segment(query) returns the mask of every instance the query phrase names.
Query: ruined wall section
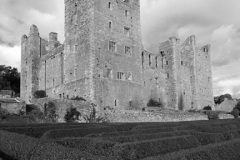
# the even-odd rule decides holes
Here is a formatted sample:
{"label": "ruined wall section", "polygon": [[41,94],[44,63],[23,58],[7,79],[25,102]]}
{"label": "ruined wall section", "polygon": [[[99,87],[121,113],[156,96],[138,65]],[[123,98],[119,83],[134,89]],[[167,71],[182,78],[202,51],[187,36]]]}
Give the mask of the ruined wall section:
{"label": "ruined wall section", "polygon": [[178,90],[177,85],[178,77],[177,73],[178,69],[177,66],[179,57],[178,52],[179,54],[179,39],[178,39],[174,37],[170,37],[168,41],[159,44],[159,52],[162,56],[163,68],[165,76],[165,82],[164,89],[166,100],[166,107],[169,108],[174,109],[178,109]]}
{"label": "ruined wall section", "polygon": [[[142,70],[141,63],[142,65],[141,52],[141,39],[140,16],[140,5],[139,1],[122,1],[108,0],[110,1],[102,0],[94,0],[95,4],[94,11],[94,26],[95,32],[94,32],[96,64],[94,73],[96,88],[96,101],[102,106],[113,106],[117,108],[126,107],[126,109],[133,107],[138,107],[139,109],[142,105],[142,89],[143,85],[142,80]],[[110,43],[114,43],[114,47],[110,49]],[[126,52],[126,47],[129,47],[129,52]],[[119,74],[123,74],[120,77]]]}
{"label": "ruined wall section", "polygon": [[38,28],[34,25],[32,25],[30,29],[29,37],[28,38],[25,34],[22,38],[22,45],[21,74],[21,98],[27,102],[27,103],[31,103],[33,96],[34,92],[38,90],[39,88],[39,76],[41,49],[41,39],[39,35]]}
{"label": "ruined wall section", "polygon": [[191,36],[187,38],[187,39],[181,46],[181,57],[180,64],[181,68],[179,73],[181,76],[181,81],[180,85],[182,89],[181,94],[182,92],[181,99],[180,104],[179,104],[181,109],[183,110],[196,109],[197,104],[196,95],[197,90],[196,87],[195,59],[196,45],[195,36]]}
{"label": "ruined wall section", "polygon": [[212,80],[211,59],[211,46],[209,45],[205,45],[207,46],[204,46],[196,52],[196,79],[197,93],[198,109],[202,109],[204,107],[208,105],[213,106],[213,99]]}
{"label": "ruined wall section", "polygon": [[163,107],[166,107],[167,101],[165,90],[165,86],[166,74],[163,65],[162,56],[159,52],[159,54],[153,54],[149,52],[145,51],[142,52],[142,56],[143,62],[142,60],[143,75],[144,97],[145,103],[146,105],[149,101],[151,99],[162,104]]}

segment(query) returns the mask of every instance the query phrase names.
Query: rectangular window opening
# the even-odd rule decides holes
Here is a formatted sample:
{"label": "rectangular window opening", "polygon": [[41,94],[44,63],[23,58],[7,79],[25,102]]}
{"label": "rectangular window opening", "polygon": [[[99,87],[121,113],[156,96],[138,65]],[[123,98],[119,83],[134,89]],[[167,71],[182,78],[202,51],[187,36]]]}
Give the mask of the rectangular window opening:
{"label": "rectangular window opening", "polygon": [[112,7],[112,3],[110,1],[108,4],[108,7],[111,11]]}
{"label": "rectangular window opening", "polygon": [[109,21],[109,28],[111,31],[112,27],[112,23],[113,22]]}
{"label": "rectangular window opening", "polygon": [[125,80],[125,74],[122,72],[117,72],[117,79],[120,80]]}
{"label": "rectangular window opening", "polygon": [[151,66],[151,55],[149,55],[149,66]]}
{"label": "rectangular window opening", "polygon": [[116,42],[110,41],[109,42],[109,51],[116,52]]}
{"label": "rectangular window opening", "polygon": [[158,68],[158,59],[156,55],[155,59],[156,63],[155,61],[156,65],[156,68]]}
{"label": "rectangular window opening", "polygon": [[125,36],[129,36],[130,34],[129,35],[130,31],[130,28],[128,27],[124,27],[124,34]]}
{"label": "rectangular window opening", "polygon": [[125,54],[127,55],[131,55],[131,48],[129,46],[125,46]]}
{"label": "rectangular window opening", "polygon": [[125,15],[127,18],[128,15],[128,11],[126,9],[125,11]]}

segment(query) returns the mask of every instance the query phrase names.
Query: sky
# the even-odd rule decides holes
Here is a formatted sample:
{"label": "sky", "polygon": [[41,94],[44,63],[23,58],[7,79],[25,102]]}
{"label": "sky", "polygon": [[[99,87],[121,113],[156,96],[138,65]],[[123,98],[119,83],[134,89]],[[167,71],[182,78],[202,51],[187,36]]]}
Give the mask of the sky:
{"label": "sky", "polygon": [[[141,4],[141,18],[142,40],[145,49],[153,53],[157,52],[158,43],[168,40],[169,37],[174,36],[180,38],[182,43],[191,35],[195,35],[199,47],[207,44],[211,44],[212,48],[211,58],[212,62],[213,82],[213,89],[214,95],[219,95],[228,93],[234,96],[232,97],[240,98],[240,17],[240,0],[140,0]],[[57,32],[60,42],[63,43],[64,39],[64,0],[0,0],[0,65],[5,65],[20,68],[21,56],[21,36],[24,34],[29,35],[30,25],[34,24],[38,27],[41,38],[48,39],[49,32]]]}

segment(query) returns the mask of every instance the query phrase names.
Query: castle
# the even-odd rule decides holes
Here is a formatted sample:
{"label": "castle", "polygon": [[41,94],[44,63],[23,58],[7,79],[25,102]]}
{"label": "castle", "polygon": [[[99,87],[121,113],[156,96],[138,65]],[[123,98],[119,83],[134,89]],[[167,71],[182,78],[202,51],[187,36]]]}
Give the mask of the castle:
{"label": "castle", "polygon": [[38,29],[35,25],[31,25],[29,36],[23,35],[21,41],[22,45],[21,74],[21,99],[31,103],[35,90],[45,90],[48,96],[56,99],[71,98],[76,96],[84,98],[97,104],[102,108],[105,106],[111,106],[116,108],[129,109],[145,107],[150,99],[160,102],[164,107],[179,110],[200,109],[208,105],[213,106],[211,62],[210,55],[211,49],[209,44],[197,49],[195,36],[190,36],[182,45],[177,37],[171,37],[165,42],[159,44],[158,54],[149,53],[143,49],[141,38],[140,13],[140,0],[65,0],[65,39],[64,44],[60,44],[57,38],[58,34],[53,32],[49,34],[48,42],[40,37]]}

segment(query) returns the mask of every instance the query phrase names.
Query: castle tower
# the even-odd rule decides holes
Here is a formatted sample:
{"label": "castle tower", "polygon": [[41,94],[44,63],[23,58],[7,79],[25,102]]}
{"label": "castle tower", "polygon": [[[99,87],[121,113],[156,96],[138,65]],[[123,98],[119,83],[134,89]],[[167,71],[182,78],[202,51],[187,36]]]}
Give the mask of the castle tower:
{"label": "castle tower", "polygon": [[21,52],[21,98],[27,102],[27,103],[31,103],[32,98],[35,91],[38,90],[39,80],[38,74],[39,70],[40,58],[41,48],[40,50],[41,42],[39,34],[38,29],[35,25],[31,25],[29,36],[23,35],[21,41],[22,48]]}
{"label": "castle tower", "polygon": [[65,0],[65,23],[64,66],[65,82],[67,86],[73,82],[78,82],[71,85],[75,88],[73,92],[77,95],[81,96],[98,104],[101,106],[113,106],[117,107],[122,106],[127,106],[131,107],[136,106],[140,106],[142,102],[142,88],[143,84],[142,80],[141,59],[141,40],[140,17],[140,4],[139,0],[126,0],[122,1],[110,0],[87,0],[83,1],[77,0]]}

